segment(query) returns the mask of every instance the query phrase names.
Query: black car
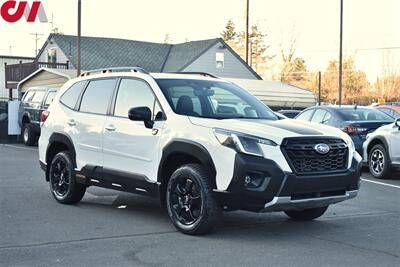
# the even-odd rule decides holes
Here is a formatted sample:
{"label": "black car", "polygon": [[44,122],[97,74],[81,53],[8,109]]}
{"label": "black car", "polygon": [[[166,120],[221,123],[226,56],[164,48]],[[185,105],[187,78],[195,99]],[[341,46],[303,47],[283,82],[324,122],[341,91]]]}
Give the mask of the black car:
{"label": "black car", "polygon": [[309,108],[301,112],[295,119],[324,124],[338,128],[350,135],[355,145],[357,152],[362,156],[362,146],[366,138],[367,134],[372,132],[384,125],[392,123],[394,118],[379,110],[369,107],[347,106],[341,105],[343,106],[317,106]]}
{"label": "black car", "polygon": [[40,135],[40,125],[42,112],[47,109],[53,100],[58,90],[54,88],[34,88],[28,90],[24,95],[21,102],[19,113],[19,121],[21,128],[21,132],[23,139],[24,144],[28,146],[32,146],[37,140]]}
{"label": "black car", "polygon": [[301,114],[301,110],[279,110],[278,113],[279,113],[287,117],[287,118],[291,118],[292,119],[296,117],[300,112]]}

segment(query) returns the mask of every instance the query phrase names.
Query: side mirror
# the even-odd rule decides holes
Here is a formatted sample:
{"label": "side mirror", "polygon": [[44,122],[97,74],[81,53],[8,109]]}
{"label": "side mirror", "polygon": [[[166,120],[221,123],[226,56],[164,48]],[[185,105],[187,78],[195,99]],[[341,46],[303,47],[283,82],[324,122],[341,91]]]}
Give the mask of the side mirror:
{"label": "side mirror", "polygon": [[151,110],[147,107],[138,107],[134,108],[131,108],[128,113],[128,116],[130,120],[135,121],[143,121],[147,129],[148,128],[152,128],[154,124],[154,123],[152,120],[152,114]]}
{"label": "side mirror", "polygon": [[400,130],[400,118],[398,118],[395,123],[396,126],[399,127]]}

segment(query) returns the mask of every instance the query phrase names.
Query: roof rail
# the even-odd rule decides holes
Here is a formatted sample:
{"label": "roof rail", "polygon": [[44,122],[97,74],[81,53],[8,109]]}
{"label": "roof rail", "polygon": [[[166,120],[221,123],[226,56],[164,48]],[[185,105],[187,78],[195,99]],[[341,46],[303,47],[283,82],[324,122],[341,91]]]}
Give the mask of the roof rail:
{"label": "roof rail", "polygon": [[88,75],[96,74],[100,74],[118,72],[138,72],[136,73],[150,74],[145,69],[138,67],[110,67],[112,68],[98,69],[92,70],[83,72],[80,76],[81,77],[90,76]]}
{"label": "roof rail", "polygon": [[194,75],[198,75],[206,77],[215,78],[217,79],[220,78],[212,74],[205,72],[170,72],[168,73],[175,74],[183,74]]}

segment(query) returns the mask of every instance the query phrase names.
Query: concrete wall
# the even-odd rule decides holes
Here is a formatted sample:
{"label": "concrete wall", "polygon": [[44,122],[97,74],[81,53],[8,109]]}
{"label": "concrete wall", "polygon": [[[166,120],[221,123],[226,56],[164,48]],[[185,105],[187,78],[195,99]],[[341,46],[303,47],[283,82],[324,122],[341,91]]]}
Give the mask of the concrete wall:
{"label": "concrete wall", "polygon": [[[258,79],[241,61],[226,48],[221,49],[222,43],[218,43],[215,45],[205,53],[188,66],[182,71],[191,72],[207,72],[215,75],[221,77],[237,78],[246,79]],[[216,53],[224,53],[224,68],[216,68]]]}
{"label": "concrete wall", "polygon": [[[35,59],[31,58],[22,58],[16,57],[0,56],[0,99],[3,98],[7,98],[7,100],[9,96],[9,92],[10,91],[6,90],[5,83],[5,65],[3,64],[7,63],[9,65],[14,64],[18,64],[21,60],[23,63],[27,62],[31,62]],[[16,90],[14,90],[13,95],[16,99],[18,95]]]}

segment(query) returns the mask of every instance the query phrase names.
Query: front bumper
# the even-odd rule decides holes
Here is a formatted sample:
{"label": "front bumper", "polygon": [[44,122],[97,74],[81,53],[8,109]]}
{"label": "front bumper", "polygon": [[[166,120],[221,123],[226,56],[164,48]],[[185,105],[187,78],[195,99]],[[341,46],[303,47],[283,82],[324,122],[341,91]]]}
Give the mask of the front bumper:
{"label": "front bumper", "polygon": [[[226,191],[214,191],[220,203],[229,209],[240,209],[252,211],[280,211],[294,209],[301,209],[325,206],[353,198],[357,195],[360,183],[361,169],[361,164],[360,159],[353,158],[352,163],[350,168],[343,172],[326,174],[303,176],[296,176],[295,174],[282,171],[278,165],[273,160],[241,154],[236,154],[234,173],[231,183]],[[249,175],[256,174],[263,177],[262,183],[254,187],[249,187],[246,183],[245,177]]]}

